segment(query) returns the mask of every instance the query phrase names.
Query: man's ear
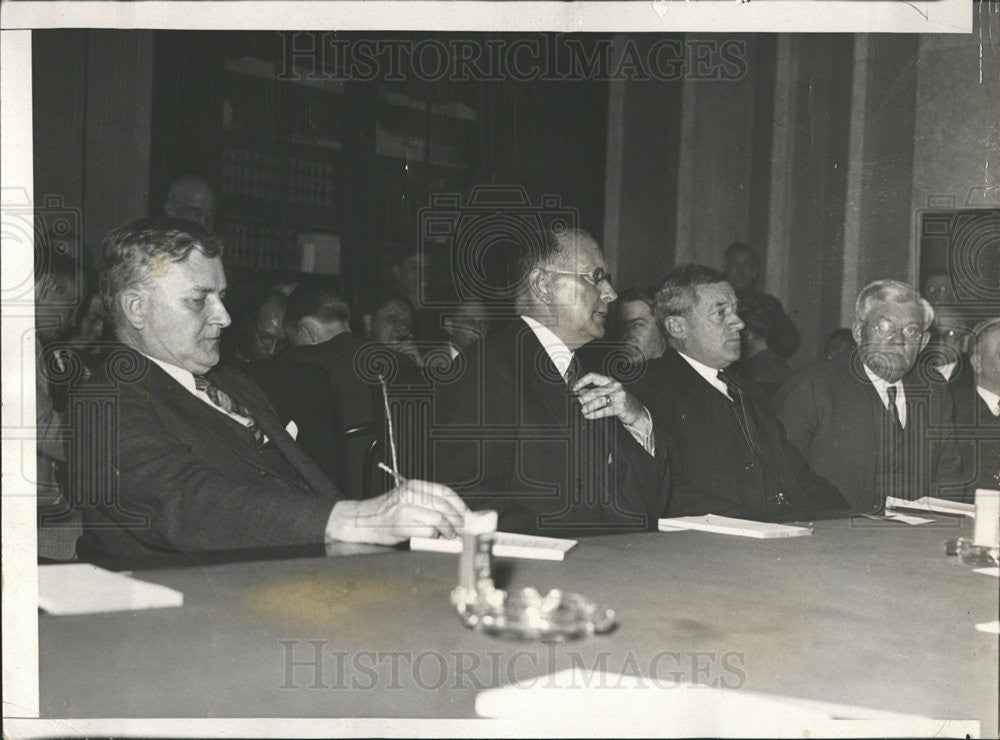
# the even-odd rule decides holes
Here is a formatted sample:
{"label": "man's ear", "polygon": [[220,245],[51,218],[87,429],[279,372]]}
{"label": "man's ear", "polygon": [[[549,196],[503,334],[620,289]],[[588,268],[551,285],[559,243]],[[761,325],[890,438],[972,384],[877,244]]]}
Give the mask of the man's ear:
{"label": "man's ear", "polygon": [[864,324],[860,321],[856,320],[852,326],[852,336],[857,346],[861,347],[862,341],[862,332]]}
{"label": "man's ear", "polygon": [[677,339],[681,339],[685,338],[688,332],[688,325],[686,320],[683,316],[675,315],[671,315],[665,319],[664,324],[668,337],[672,337]]}
{"label": "man's ear", "polygon": [[148,296],[145,291],[138,289],[129,289],[120,294],[118,300],[119,306],[126,321],[135,329],[140,330],[144,328],[146,323],[146,313],[148,306]]}
{"label": "man's ear", "polygon": [[549,276],[547,272],[537,267],[532,269],[528,276],[527,280],[529,288],[533,296],[541,302],[547,304],[551,302]]}

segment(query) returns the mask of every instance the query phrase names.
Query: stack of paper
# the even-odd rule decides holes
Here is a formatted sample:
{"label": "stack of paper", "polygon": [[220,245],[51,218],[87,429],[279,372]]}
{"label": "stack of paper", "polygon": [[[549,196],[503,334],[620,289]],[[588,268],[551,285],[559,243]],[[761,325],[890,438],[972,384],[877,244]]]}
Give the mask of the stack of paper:
{"label": "stack of paper", "polygon": [[975,506],[971,504],[952,501],[940,498],[926,496],[914,500],[910,500],[893,497],[886,497],[886,509],[892,509],[901,508],[975,517]]}
{"label": "stack of paper", "polygon": [[812,534],[812,529],[808,527],[753,521],[710,514],[706,516],[659,519],[658,524],[659,531],[693,530],[763,539],[807,536]]}
{"label": "stack of paper", "polygon": [[[577,540],[527,535],[504,532],[496,532],[492,550],[494,556],[517,558],[551,560],[564,560],[566,552],[577,544]],[[410,539],[410,549],[415,550],[454,553],[460,553],[462,549],[462,537],[450,539],[414,537]]]}
{"label": "stack of paper", "polygon": [[86,563],[74,563],[54,565],[42,565],[38,567],[39,590],[39,608],[53,615],[83,614],[183,606],[183,594],[171,588],[142,581],[125,574],[107,571]]}

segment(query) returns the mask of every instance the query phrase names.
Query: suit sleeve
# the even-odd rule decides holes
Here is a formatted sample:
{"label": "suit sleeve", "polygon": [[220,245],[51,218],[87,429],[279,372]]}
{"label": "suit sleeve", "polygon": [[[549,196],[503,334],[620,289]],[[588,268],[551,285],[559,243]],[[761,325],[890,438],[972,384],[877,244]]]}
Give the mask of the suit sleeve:
{"label": "suit sleeve", "polygon": [[101,511],[113,521],[123,523],[131,518],[128,513],[145,514],[146,526],[129,529],[131,534],[152,548],[184,551],[277,546],[323,542],[326,526],[334,501],[296,488],[280,478],[259,471],[244,471],[229,477],[203,461],[188,444],[164,425],[153,408],[136,399],[122,398],[120,404],[117,466],[114,471],[118,481],[116,500],[102,503]]}
{"label": "suit sleeve", "polygon": [[969,477],[964,471],[961,457],[954,433],[954,404],[951,392],[943,388],[938,388],[933,391],[937,398],[940,410],[938,417],[938,428],[943,437],[934,441],[935,449],[935,465],[931,496],[940,496],[953,499],[970,498],[966,489]]}
{"label": "suit sleeve", "polygon": [[820,414],[813,385],[809,378],[799,375],[793,375],[779,391],[773,401],[773,406],[783,426],[788,441],[798,449],[804,459],[808,456],[819,425]]}

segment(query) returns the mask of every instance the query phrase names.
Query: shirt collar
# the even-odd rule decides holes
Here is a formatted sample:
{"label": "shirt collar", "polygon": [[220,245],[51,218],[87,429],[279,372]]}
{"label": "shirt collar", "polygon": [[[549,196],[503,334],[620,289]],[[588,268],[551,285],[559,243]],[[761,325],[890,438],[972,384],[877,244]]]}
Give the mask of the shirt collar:
{"label": "shirt collar", "polygon": [[863,364],[863,368],[867,376],[879,394],[887,396],[887,388],[891,386],[895,387],[900,390],[902,390],[902,384],[901,380],[898,380],[894,383],[890,383],[876,374],[865,364]]}
{"label": "shirt collar", "polygon": [[191,393],[196,393],[196,386],[194,376],[190,371],[165,362],[148,355],[143,355],[158,365],[161,369],[178,382]]}
{"label": "shirt collar", "polygon": [[574,354],[557,335],[534,318],[522,315],[521,317],[533,332],[560,374],[565,375]]}
{"label": "shirt collar", "polygon": [[718,376],[719,370],[706,365],[678,350],[678,354],[689,363],[694,370],[711,383],[715,384],[719,380]]}
{"label": "shirt collar", "polygon": [[1000,416],[1000,408],[998,408],[998,404],[1000,404],[1000,395],[997,394],[982,387],[977,385],[976,391],[986,404],[990,411],[995,416]]}
{"label": "shirt collar", "polygon": [[946,381],[950,379],[959,362],[955,361],[941,365],[934,366],[934,369],[942,375]]}

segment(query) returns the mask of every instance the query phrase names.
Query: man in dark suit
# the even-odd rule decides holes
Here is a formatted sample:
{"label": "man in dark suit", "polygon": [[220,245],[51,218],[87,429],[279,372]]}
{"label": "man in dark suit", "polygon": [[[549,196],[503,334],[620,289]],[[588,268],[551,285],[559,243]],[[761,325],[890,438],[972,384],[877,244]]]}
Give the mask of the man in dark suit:
{"label": "man in dark suit", "polygon": [[261,392],[245,375],[219,364],[219,337],[231,320],[223,304],[226,282],[217,239],[190,222],[167,219],[135,221],[110,233],[104,243],[102,290],[122,346],[107,359],[103,381],[73,401],[79,406],[95,395],[118,403],[102,428],[108,435],[93,435],[94,420],[78,410],[75,426],[78,445],[108,437],[105,447],[95,446],[71,462],[76,480],[105,480],[111,488],[90,493],[84,513],[85,535],[92,550],[119,556],[316,543],[334,540],[391,544],[414,535],[453,535],[466,507],[451,491],[433,483],[411,482],[370,501],[344,501],[338,489],[299,448],[282,426]]}
{"label": "man in dark suit", "polygon": [[[378,390],[361,374],[361,365],[365,363],[364,342],[350,331],[350,310],[347,304],[329,288],[300,284],[289,297],[284,323],[286,339],[291,345],[282,356],[282,360],[316,364],[325,370],[335,401],[334,415],[328,422],[333,433],[339,438],[344,432],[366,425],[374,425],[377,417],[374,393]],[[364,498],[362,461],[366,450],[376,435],[376,429],[372,426],[371,433],[342,440],[339,454],[340,484],[345,493],[352,498]]]}
{"label": "man in dark suit", "polygon": [[971,492],[977,488],[1000,489],[1000,317],[981,322],[973,330],[969,338],[969,357],[974,373],[975,395],[961,395],[955,397],[955,424],[963,466],[964,478]]}
{"label": "man in dark suit", "polygon": [[620,383],[604,375],[584,372],[576,356],[578,348],[603,335],[609,304],[616,299],[599,245],[583,231],[547,231],[532,242],[523,244],[512,264],[511,283],[516,289],[515,309],[519,315],[506,328],[466,347],[464,371],[453,381],[440,383],[433,439],[436,480],[448,483],[472,505],[498,509],[502,530],[557,536],[573,536],[654,529],[665,502],[668,478],[664,446],[654,432],[649,414]]}
{"label": "man in dark suit", "polygon": [[631,388],[651,412],[655,423],[667,430],[672,481],[667,517],[712,514],[767,521],[789,520],[818,515],[829,516],[847,506],[835,488],[815,474],[789,442],[762,389],[727,370],[740,357],[743,322],[737,312],[737,298],[732,287],[718,270],[698,265],[685,265],[670,272],[656,296],[656,315],[668,334],[670,347],[661,358],[648,361],[644,375]]}
{"label": "man in dark suit", "polygon": [[881,512],[887,495],[908,499],[955,494],[948,486],[961,482],[960,463],[952,431],[953,403],[947,389],[914,367],[917,356],[927,341],[927,331],[933,319],[933,310],[908,284],[893,280],[878,280],[865,287],[857,296],[852,334],[859,348],[817,363],[793,374],[774,401],[792,443],[798,447],[815,471],[835,484],[849,501],[854,512]]}

